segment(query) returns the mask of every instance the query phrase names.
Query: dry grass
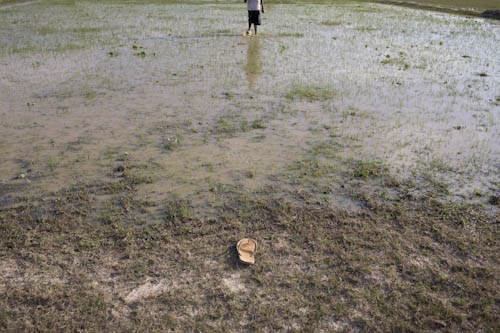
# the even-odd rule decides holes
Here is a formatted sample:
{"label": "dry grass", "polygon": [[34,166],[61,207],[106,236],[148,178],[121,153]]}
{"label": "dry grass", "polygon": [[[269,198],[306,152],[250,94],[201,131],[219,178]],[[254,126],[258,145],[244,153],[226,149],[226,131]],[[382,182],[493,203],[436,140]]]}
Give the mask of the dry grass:
{"label": "dry grass", "polygon": [[[0,282],[0,327],[2,331],[112,331],[176,329],[182,331],[340,330],[397,331],[494,331],[500,328],[499,230],[498,219],[483,213],[480,207],[443,204],[428,198],[414,199],[403,191],[393,200],[374,199],[361,192],[352,193],[364,207],[360,213],[332,210],[311,197],[305,202],[303,193],[289,193],[294,203],[277,198],[282,189],[268,188],[260,193],[245,194],[232,189],[220,194],[221,200],[212,217],[195,216],[189,202],[173,199],[158,207],[153,207],[135,197],[136,184],[123,178],[120,182],[80,186],[45,198],[3,200],[0,210],[0,245],[2,268]],[[243,235],[258,239],[259,249],[256,266],[246,267],[239,264],[234,252],[234,243]],[[147,218],[146,211],[153,208],[156,218]],[[101,218],[112,212],[113,219]]]}

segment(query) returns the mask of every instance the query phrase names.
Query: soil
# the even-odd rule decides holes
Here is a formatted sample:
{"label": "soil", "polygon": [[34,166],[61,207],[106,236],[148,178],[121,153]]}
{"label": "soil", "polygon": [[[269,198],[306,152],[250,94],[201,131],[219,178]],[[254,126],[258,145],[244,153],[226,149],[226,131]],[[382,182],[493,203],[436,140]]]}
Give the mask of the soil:
{"label": "soil", "polygon": [[481,17],[495,19],[500,20],[500,10],[487,10],[481,13]]}

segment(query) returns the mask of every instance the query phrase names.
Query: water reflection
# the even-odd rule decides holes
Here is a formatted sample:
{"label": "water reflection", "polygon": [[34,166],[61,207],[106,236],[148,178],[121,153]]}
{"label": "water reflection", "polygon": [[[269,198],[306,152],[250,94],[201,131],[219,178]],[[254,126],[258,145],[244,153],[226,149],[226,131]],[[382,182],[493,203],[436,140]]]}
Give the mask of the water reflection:
{"label": "water reflection", "polygon": [[249,84],[250,88],[252,88],[258,76],[260,75],[262,70],[262,66],[260,58],[260,39],[256,37],[247,38],[248,42],[247,44],[248,48],[247,49],[247,63],[245,69],[246,76]]}

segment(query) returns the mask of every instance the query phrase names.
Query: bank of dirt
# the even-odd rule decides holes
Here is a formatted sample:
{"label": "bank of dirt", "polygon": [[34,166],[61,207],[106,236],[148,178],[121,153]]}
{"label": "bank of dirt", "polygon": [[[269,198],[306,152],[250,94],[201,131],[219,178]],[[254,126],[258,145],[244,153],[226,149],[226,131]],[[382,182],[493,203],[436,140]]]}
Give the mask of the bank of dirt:
{"label": "bank of dirt", "polygon": [[[490,4],[481,6],[476,3],[471,3],[467,6],[454,3],[451,5],[446,3],[440,4],[439,2],[413,1],[384,0],[375,0],[370,2],[395,5],[419,9],[436,11],[468,16],[477,17],[481,17],[491,19],[500,20],[500,5],[492,5]],[[489,8],[493,9],[485,9],[484,7]]]}

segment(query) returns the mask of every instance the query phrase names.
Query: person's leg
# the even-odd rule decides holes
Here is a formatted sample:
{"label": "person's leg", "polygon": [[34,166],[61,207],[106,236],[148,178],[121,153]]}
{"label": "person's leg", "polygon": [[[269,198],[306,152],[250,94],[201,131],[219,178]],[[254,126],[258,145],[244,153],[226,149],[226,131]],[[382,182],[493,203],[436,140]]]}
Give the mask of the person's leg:
{"label": "person's leg", "polygon": [[255,12],[256,16],[254,19],[255,20],[254,23],[255,35],[257,35],[257,26],[261,24],[261,15],[260,11]]}
{"label": "person's leg", "polygon": [[247,34],[250,33],[251,27],[251,16],[249,11],[248,14],[248,27]]}

